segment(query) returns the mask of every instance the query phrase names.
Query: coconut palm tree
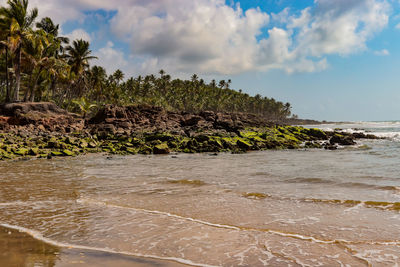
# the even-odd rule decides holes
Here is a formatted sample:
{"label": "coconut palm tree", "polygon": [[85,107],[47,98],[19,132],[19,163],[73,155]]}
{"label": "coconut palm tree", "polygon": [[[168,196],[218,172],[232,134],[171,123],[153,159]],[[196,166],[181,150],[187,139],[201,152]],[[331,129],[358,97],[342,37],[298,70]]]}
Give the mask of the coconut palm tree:
{"label": "coconut palm tree", "polygon": [[[11,98],[10,84],[9,79],[9,69],[8,71],[9,63],[9,49],[8,36],[6,35],[4,36],[0,36],[0,40],[1,53],[4,53],[5,55],[5,68],[6,88],[6,96],[5,100],[6,102],[10,102]],[[1,30],[0,30],[0,34],[2,34],[5,32]],[[1,29],[1,25],[0,28]]]}
{"label": "coconut palm tree", "polygon": [[31,32],[31,27],[38,14],[37,7],[28,12],[28,0],[7,0],[8,7],[0,7],[0,25],[5,25],[4,29],[6,30],[7,36],[9,36],[9,45],[15,57],[14,62],[14,70],[16,82],[16,86],[14,92],[13,100],[18,101],[21,81],[21,60],[23,43],[25,42],[28,36]]}
{"label": "coconut palm tree", "polygon": [[[69,43],[69,38],[63,36],[59,36],[59,24],[54,24],[54,23],[51,18],[47,17],[43,18],[42,19],[40,22],[36,23],[36,27],[43,30],[48,34],[50,34],[60,42],[60,44],[67,44]],[[64,48],[62,45],[60,45],[60,49],[57,51],[57,55],[55,56],[58,56],[58,54],[63,52]]]}
{"label": "coconut palm tree", "polygon": [[97,57],[93,56],[91,56],[92,52],[89,48],[90,44],[86,41],[81,39],[77,40],[74,40],[72,44],[66,48],[67,52],[68,52],[67,56],[68,62],[71,66],[71,71],[76,75],[81,75],[89,66],[89,60],[93,59],[97,59]]}
{"label": "coconut palm tree", "polygon": [[114,81],[117,83],[118,86],[122,80],[123,80],[125,76],[123,72],[119,69],[117,69],[113,74],[112,76]]}
{"label": "coconut palm tree", "polygon": [[38,30],[26,44],[23,52],[24,58],[27,62],[31,69],[31,79],[30,90],[26,90],[24,101],[28,100],[32,102],[34,101],[36,89],[41,76],[45,75],[47,76],[45,80],[47,79],[49,75],[46,75],[49,70],[54,68],[60,60],[55,57],[56,53],[60,46],[60,40],[57,39],[51,34],[46,33],[44,30]]}
{"label": "coconut palm tree", "polygon": [[106,78],[107,80],[107,75],[106,71],[103,67],[99,66],[93,66],[90,71],[89,73],[90,79],[90,83],[93,90],[92,90],[95,95],[95,97],[97,101],[101,100],[104,96],[103,87],[104,89]]}

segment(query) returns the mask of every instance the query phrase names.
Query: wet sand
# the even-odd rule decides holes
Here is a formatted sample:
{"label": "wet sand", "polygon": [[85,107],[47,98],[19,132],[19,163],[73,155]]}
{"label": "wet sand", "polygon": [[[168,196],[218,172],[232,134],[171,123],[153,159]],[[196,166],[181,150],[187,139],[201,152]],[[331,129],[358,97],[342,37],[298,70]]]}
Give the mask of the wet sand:
{"label": "wet sand", "polygon": [[126,267],[161,267],[188,266],[183,264],[172,262],[146,258],[135,257],[117,254],[103,252],[84,250],[69,248],[62,248],[43,242],[32,237],[28,234],[16,230],[3,227],[0,226],[0,266],[15,267],[33,266],[54,267],[80,266],[91,267],[113,266]]}

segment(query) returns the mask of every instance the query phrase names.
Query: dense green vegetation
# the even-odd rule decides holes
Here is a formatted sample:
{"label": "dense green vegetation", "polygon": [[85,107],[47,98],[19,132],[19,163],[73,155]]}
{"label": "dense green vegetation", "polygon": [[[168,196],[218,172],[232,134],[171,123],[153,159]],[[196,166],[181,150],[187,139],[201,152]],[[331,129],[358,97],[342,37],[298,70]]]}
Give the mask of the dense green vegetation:
{"label": "dense green vegetation", "polygon": [[190,80],[173,79],[162,70],[156,75],[141,76],[124,79],[124,73],[119,69],[109,76],[103,67],[97,66],[90,66],[90,61],[96,58],[92,54],[89,42],[82,40],[70,40],[59,35],[59,25],[55,25],[52,20],[48,17],[36,22],[38,12],[37,8],[29,9],[27,0],[8,0],[7,5],[0,8],[0,102],[27,101],[51,101],[64,108],[77,111],[81,109],[85,114],[87,107],[94,105],[99,106],[109,103],[121,105],[136,104],[148,104],[163,107],[170,110],[181,110],[192,112],[204,110],[253,113],[262,115],[272,119],[278,119],[290,116],[291,112],[291,107],[289,103],[283,103],[260,95],[252,96],[242,92],[230,89],[231,80],[226,80],[206,82],[193,73]]}

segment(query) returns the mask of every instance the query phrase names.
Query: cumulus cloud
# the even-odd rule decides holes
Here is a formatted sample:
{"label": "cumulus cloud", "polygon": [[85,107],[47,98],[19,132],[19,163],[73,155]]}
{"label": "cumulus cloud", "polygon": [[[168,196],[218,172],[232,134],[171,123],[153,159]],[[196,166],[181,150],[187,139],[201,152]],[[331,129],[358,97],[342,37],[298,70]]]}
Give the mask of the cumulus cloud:
{"label": "cumulus cloud", "polygon": [[366,49],[366,41],[382,29],[387,25],[389,8],[387,3],[383,1],[369,0],[316,0],[317,5],[314,11],[308,10],[301,16],[306,18],[297,20],[305,20],[304,25],[300,29],[301,31],[297,38],[299,44],[297,49],[312,56],[319,57],[328,54],[338,54],[345,55]]}
{"label": "cumulus cloud", "polygon": [[82,29],[76,29],[70,33],[64,35],[67,37],[72,41],[74,40],[81,39],[85,40],[86,41],[90,42],[92,38],[91,39],[91,35],[84,30]]}
{"label": "cumulus cloud", "polygon": [[98,65],[105,67],[111,73],[118,69],[123,69],[125,70],[128,65],[128,63],[126,60],[123,52],[118,50],[114,48],[114,45],[110,40],[105,47],[101,48],[93,54],[98,57],[98,60],[94,61],[95,64]]}
{"label": "cumulus cloud", "polygon": [[117,12],[110,22],[110,29],[119,40],[130,43],[131,51],[130,56],[125,56],[110,45],[98,50],[98,56],[106,56],[115,55],[111,65],[111,57],[103,62],[111,67],[116,62],[120,64],[127,64],[128,60],[138,70],[167,69],[171,72],[234,74],[249,71],[267,71],[271,69],[280,69],[290,72],[309,72],[322,70],[329,66],[326,57],[333,54],[346,55],[366,50],[368,41],[387,26],[390,6],[386,0],[315,0],[314,5],[299,11],[293,11],[287,8],[277,14],[269,14],[259,9],[242,10],[240,5],[227,5],[224,0],[198,0],[194,1],[180,0],[119,0],[109,1],[87,0],[30,0],[31,5],[39,7],[42,15],[51,16],[58,22],[62,23],[68,20],[84,20],[86,11],[104,10]]}
{"label": "cumulus cloud", "polygon": [[[286,24],[280,28],[270,27],[270,15],[258,9],[250,9],[245,12],[238,6],[227,6],[224,1],[210,0],[187,1],[183,0],[167,1],[132,1],[130,8],[119,9],[117,15],[112,19],[111,26],[114,33],[129,41],[134,55],[148,55],[153,63],[155,58],[159,67],[172,66],[177,71],[187,71],[210,72],[228,74],[256,70],[282,69],[288,72],[300,71],[305,72],[323,70],[328,66],[325,56],[333,54],[347,55],[365,50],[367,41],[388,24],[389,5],[386,1],[372,0],[315,0],[315,6],[304,9],[297,15],[291,15],[289,9],[284,9],[280,14],[272,14],[272,20]],[[263,36],[262,32],[268,28],[268,35]]]}

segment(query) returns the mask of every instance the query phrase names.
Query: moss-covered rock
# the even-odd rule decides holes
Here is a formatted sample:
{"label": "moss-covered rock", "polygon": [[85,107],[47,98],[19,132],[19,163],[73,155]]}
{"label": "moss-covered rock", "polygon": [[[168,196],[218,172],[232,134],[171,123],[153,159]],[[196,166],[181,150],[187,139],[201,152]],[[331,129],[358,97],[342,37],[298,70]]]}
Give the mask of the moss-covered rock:
{"label": "moss-covered rock", "polygon": [[63,152],[59,151],[52,151],[50,154],[51,156],[56,157],[64,156]]}
{"label": "moss-covered rock", "polygon": [[154,146],[153,151],[154,154],[169,154],[170,152],[170,148],[169,148],[167,143],[164,143]]}
{"label": "moss-covered rock", "polygon": [[236,143],[238,147],[242,149],[248,151],[249,149],[250,151],[252,147],[252,143],[251,145],[250,143],[245,141],[242,139],[238,139]]}
{"label": "moss-covered rock", "polygon": [[20,156],[24,156],[28,155],[29,151],[29,149],[25,148],[19,148],[21,149],[16,149],[14,150],[14,154]]}
{"label": "moss-covered rock", "polygon": [[328,138],[327,134],[323,131],[319,129],[315,128],[309,128],[311,129],[305,128],[303,128],[302,133],[303,133],[309,136],[315,138],[313,139],[323,140],[327,140]]}
{"label": "moss-covered rock", "polygon": [[129,154],[133,154],[133,155],[138,153],[138,149],[132,147],[128,147],[126,150],[127,153]]}
{"label": "moss-covered rock", "polygon": [[87,141],[82,139],[81,141],[80,139],[79,146],[81,148],[87,148],[88,146],[88,145]]}
{"label": "moss-covered rock", "polygon": [[37,156],[39,153],[39,148],[36,148],[32,147],[31,149],[30,147],[28,154],[32,156]]}
{"label": "moss-covered rock", "polygon": [[151,154],[153,151],[151,147],[146,145],[144,145],[140,147],[138,152],[141,154]]}
{"label": "moss-covered rock", "polygon": [[72,151],[65,149],[63,151],[62,149],[62,154],[65,156],[74,156],[74,153]]}

